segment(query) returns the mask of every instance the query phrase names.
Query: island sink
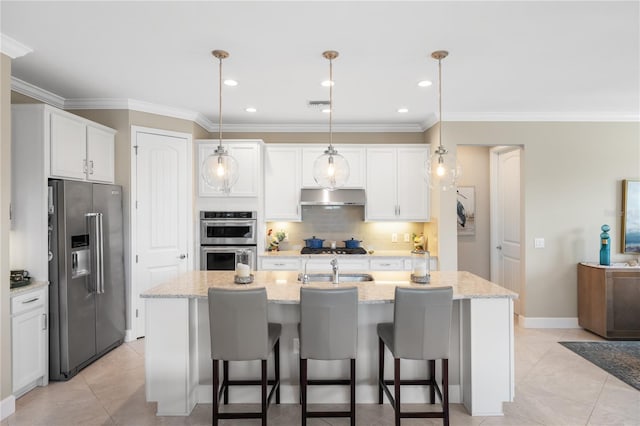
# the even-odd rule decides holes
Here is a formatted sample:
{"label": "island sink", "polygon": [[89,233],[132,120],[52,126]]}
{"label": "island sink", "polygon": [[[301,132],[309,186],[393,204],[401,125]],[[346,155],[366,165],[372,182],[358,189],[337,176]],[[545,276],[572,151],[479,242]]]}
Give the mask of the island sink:
{"label": "island sink", "polygon": [[[339,282],[366,282],[375,281],[372,275],[364,273],[340,273],[339,278]],[[310,273],[312,274],[307,274],[308,282],[333,282],[333,274],[329,273]],[[303,281],[303,274],[298,274],[298,281]]]}

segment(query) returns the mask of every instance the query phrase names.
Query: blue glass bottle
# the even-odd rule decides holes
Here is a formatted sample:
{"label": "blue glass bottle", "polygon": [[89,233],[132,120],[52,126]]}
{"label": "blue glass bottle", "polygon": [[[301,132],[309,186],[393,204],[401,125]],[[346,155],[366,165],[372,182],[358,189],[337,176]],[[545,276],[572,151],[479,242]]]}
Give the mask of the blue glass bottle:
{"label": "blue glass bottle", "polygon": [[600,255],[600,265],[604,265],[606,266],[610,265],[610,237],[608,233],[610,228],[607,224],[603,224],[601,228],[602,232],[600,235],[601,242]]}

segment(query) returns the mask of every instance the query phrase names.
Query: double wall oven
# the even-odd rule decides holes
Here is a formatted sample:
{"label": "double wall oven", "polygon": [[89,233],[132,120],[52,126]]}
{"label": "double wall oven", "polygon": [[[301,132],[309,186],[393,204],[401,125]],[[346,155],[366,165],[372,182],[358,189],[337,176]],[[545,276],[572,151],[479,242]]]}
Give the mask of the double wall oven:
{"label": "double wall oven", "polygon": [[233,212],[227,211],[223,212],[215,211],[200,211],[200,270],[234,270],[236,265],[236,254],[242,250],[249,252],[252,270],[256,270],[257,244],[257,213],[253,211],[237,211]]}

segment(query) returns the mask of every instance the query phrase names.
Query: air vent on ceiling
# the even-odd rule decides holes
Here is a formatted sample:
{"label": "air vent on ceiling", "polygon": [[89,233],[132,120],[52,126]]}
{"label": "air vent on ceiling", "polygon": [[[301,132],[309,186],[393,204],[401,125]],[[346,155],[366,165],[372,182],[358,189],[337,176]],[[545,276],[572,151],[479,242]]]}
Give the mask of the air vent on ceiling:
{"label": "air vent on ceiling", "polygon": [[309,108],[318,109],[328,108],[330,105],[330,101],[328,100],[314,100],[316,101],[311,100],[313,101],[308,101],[307,105]]}

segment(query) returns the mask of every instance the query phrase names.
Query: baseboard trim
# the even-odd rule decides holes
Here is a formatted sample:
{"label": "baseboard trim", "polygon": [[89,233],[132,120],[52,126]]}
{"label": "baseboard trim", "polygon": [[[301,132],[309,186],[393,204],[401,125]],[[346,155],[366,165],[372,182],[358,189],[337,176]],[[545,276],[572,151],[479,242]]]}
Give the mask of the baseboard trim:
{"label": "baseboard trim", "polygon": [[11,395],[1,401],[0,402],[0,420],[3,420],[11,415],[15,412],[15,399],[14,395]]}
{"label": "baseboard trim", "polygon": [[577,317],[525,317],[519,314],[518,319],[519,325],[525,328],[547,328],[551,329],[556,328],[564,328],[573,329],[580,328]]}
{"label": "baseboard trim", "polygon": [[133,330],[131,329],[126,329],[125,332],[125,339],[124,337],[125,342],[130,342],[136,340],[136,338],[133,333]]}

